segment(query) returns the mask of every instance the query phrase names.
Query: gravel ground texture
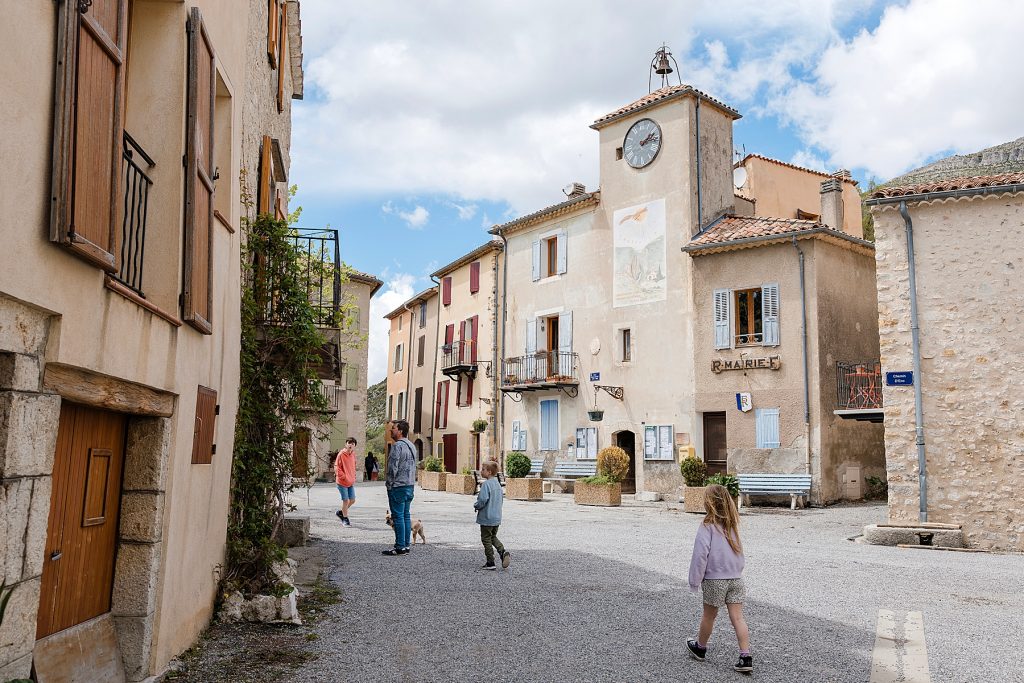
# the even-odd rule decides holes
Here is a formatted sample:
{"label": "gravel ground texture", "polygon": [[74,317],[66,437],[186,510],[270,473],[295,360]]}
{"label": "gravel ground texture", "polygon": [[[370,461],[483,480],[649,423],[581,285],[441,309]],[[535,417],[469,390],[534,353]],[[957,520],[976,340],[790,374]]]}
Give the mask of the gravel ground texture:
{"label": "gravel ground texture", "polygon": [[[385,525],[386,491],[380,482],[358,484],[357,503],[350,512],[353,527],[343,527],[336,516],[337,492],[333,485],[320,485],[292,496],[298,513],[311,516],[311,531],[326,554],[327,576],[341,590],[342,602],[328,607],[308,648],[314,656],[287,676],[292,681],[729,681],[743,678],[731,669],[738,651],[726,614],[720,614],[707,660],[701,664],[688,658],[684,641],[695,633],[702,602],[685,587],[689,559],[700,516],[683,513],[678,502],[640,503],[625,495],[622,508],[575,506],[570,495],[546,495],[542,502],[505,501],[500,537],[513,555],[509,570],[482,572],[483,555],[470,496],[416,489],[412,516],[423,521],[428,543],[399,558],[379,554],[393,543],[393,532]],[[885,521],[885,506],[864,504],[817,509],[744,508],[741,528],[747,562],[745,615],[750,628],[756,679],[763,681],[869,681],[879,609],[923,612],[931,682],[1024,681],[1017,658],[1024,629],[1024,556],[916,550],[861,545],[850,540],[867,524]]]}

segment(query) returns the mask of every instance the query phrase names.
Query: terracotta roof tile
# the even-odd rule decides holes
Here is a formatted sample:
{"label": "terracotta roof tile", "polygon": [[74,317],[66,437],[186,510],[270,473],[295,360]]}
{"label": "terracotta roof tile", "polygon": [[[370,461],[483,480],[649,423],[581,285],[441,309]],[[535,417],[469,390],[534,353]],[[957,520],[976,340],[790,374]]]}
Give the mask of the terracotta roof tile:
{"label": "terracotta roof tile", "polygon": [[727,215],[707,228],[689,243],[688,248],[697,247],[759,237],[786,234],[818,228],[826,228],[823,224],[813,221],[796,219]]}
{"label": "terracotta roof tile", "polygon": [[1024,183],[1024,172],[1017,172],[992,175],[952,178],[931,182],[898,186],[887,186],[879,187],[870,194],[870,198],[874,199],[906,196],[937,192],[972,189]]}
{"label": "terracotta roof tile", "polygon": [[667,87],[656,90],[642,97],[634,102],[602,116],[595,120],[591,127],[597,129],[627,115],[647,108],[664,101],[689,94],[699,97],[709,102],[738,119],[741,117],[738,111],[698,90],[684,84],[680,85]]}

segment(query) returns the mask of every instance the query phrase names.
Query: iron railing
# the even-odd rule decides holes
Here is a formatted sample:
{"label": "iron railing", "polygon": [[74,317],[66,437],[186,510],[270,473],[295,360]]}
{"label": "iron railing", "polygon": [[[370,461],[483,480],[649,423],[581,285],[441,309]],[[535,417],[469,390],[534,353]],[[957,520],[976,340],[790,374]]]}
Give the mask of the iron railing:
{"label": "iron railing", "polygon": [[503,386],[515,386],[535,384],[579,384],[578,372],[579,362],[578,354],[574,352],[540,351],[535,353],[503,360],[501,382]]}
{"label": "iron railing", "polygon": [[[145,299],[145,295],[142,288],[146,232],[148,212],[148,195],[153,183],[147,172],[155,166],[155,162],[128,133],[123,133],[123,215],[120,248],[119,270],[114,277],[123,284]],[[136,159],[136,155],[147,165],[145,170]]]}
{"label": "iron railing", "polygon": [[837,362],[837,400],[838,408],[842,410],[861,409],[882,409],[882,396],[881,363],[877,360],[862,362]]}
{"label": "iron railing", "polygon": [[477,362],[475,356],[475,342],[468,340],[463,340],[442,346],[442,370],[463,366],[475,366]]}
{"label": "iron railing", "polygon": [[[290,239],[295,246],[305,286],[307,298],[314,310],[315,324],[321,327],[337,328],[341,326],[341,263],[337,229],[310,229],[298,228],[293,230]],[[288,324],[292,322],[286,311],[281,310],[280,301],[274,296],[273,269],[269,273],[268,291],[272,293],[265,306],[263,322],[271,324]]]}
{"label": "iron railing", "polygon": [[317,412],[330,413],[337,413],[340,409],[342,395],[345,390],[344,386],[339,384],[330,384],[320,381],[311,381],[309,385],[309,389],[308,393],[300,397],[303,401],[303,405],[308,411],[312,412],[314,408],[311,396],[318,395],[323,398],[323,402],[322,406],[317,406]]}

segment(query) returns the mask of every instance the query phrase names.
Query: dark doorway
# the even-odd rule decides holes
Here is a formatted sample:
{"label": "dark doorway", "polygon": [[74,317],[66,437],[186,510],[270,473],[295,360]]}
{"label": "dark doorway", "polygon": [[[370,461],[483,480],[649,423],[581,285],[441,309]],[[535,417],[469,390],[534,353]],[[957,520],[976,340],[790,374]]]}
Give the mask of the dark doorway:
{"label": "dark doorway", "polygon": [[445,434],[443,437],[443,459],[445,471],[451,473],[456,473],[458,460],[457,441],[457,434]]}
{"label": "dark doorway", "polygon": [[707,466],[708,474],[725,473],[727,468],[726,412],[721,412],[703,413],[703,435],[704,459]]}
{"label": "dark doorway", "polygon": [[417,460],[423,460],[424,454],[423,450],[424,444],[422,439],[418,439],[414,442],[417,449]]}
{"label": "dark doorway", "polygon": [[621,483],[623,493],[636,493],[635,470],[635,436],[634,432],[627,430],[618,432],[614,435],[615,445],[623,449],[629,457],[629,470],[625,478]]}

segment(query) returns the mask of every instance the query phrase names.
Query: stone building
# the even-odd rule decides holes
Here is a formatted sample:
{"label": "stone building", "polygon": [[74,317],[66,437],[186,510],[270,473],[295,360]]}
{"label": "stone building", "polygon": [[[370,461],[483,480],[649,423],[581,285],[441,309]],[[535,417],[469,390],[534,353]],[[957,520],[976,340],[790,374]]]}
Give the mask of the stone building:
{"label": "stone building", "polygon": [[[1020,505],[1024,476],[1024,399],[1016,392],[1024,379],[1024,323],[1018,277],[1024,268],[1024,138],[972,154],[949,157],[901,176],[876,189],[868,201],[875,223],[879,327],[882,365],[887,374],[883,393],[890,522],[913,524],[919,521],[961,524],[968,546],[1024,551],[1024,506]],[[915,394],[919,394],[920,412],[915,407]]]}
{"label": "stone building", "polygon": [[[5,128],[0,199],[7,210],[6,248],[0,256],[0,521],[0,578],[13,592],[0,633],[0,680],[27,677],[33,667],[41,679],[62,680],[70,669],[86,680],[137,680],[157,674],[203,630],[211,617],[224,551],[239,374],[240,224],[251,209],[285,212],[291,98],[302,96],[298,3],[260,0],[166,2],[95,0],[90,3],[13,3],[0,32],[11,56],[0,66]],[[87,651],[69,645],[89,641]]]}
{"label": "stone building", "polygon": [[432,287],[417,294],[386,315],[391,324],[389,332],[389,361],[386,385],[386,419],[407,419],[410,426],[409,439],[416,445],[420,459],[434,452],[434,437],[433,404],[435,396],[435,376],[437,359],[438,311],[437,287]]}

